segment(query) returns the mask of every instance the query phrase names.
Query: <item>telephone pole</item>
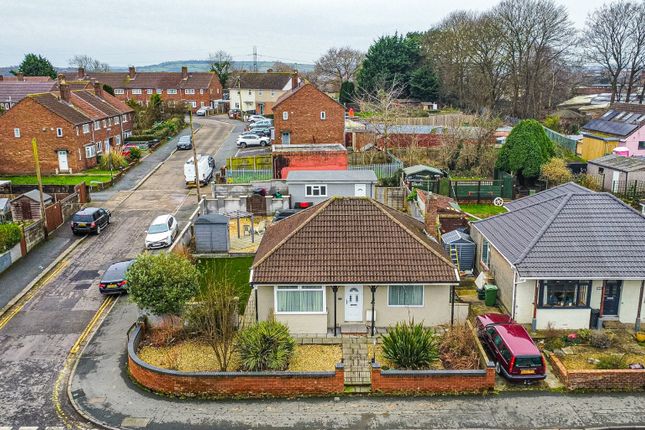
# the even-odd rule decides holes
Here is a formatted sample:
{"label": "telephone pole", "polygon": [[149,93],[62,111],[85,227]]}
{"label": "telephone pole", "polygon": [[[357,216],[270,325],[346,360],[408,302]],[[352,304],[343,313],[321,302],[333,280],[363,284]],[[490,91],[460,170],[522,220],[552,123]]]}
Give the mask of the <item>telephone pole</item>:
{"label": "telephone pole", "polygon": [[47,233],[46,218],[44,200],[43,191],[43,187],[40,169],[38,150],[38,147],[36,138],[32,138],[32,150],[34,158],[35,163],[35,167],[38,185],[39,190],[40,210],[40,215],[43,222],[43,227],[45,235],[45,238],[47,238]]}
{"label": "telephone pole", "polygon": [[198,160],[196,150],[196,145],[194,139],[194,134],[192,112],[192,107],[189,111],[190,124],[191,136],[191,144],[193,155],[193,159],[195,174],[195,181],[197,193],[197,200],[199,206],[201,199],[200,188]]}

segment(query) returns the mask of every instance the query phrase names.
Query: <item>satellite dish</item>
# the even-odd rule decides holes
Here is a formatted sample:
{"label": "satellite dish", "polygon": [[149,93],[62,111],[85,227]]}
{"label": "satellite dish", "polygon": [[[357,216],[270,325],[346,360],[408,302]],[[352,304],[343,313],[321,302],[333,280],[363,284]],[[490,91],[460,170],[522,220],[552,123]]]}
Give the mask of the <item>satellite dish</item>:
{"label": "satellite dish", "polygon": [[497,197],[493,200],[493,204],[498,207],[500,207],[504,205],[504,201],[503,198],[499,197]]}

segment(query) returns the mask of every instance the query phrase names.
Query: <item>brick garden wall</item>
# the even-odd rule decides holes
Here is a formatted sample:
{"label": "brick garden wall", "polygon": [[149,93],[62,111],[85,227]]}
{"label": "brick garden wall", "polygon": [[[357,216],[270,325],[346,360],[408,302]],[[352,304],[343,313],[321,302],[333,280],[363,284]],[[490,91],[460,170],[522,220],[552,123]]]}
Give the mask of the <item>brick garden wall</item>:
{"label": "brick garden wall", "polygon": [[146,363],[137,356],[136,351],[144,329],[143,323],[137,323],[129,333],[128,350],[128,366],[131,377],[137,382],[152,391],[176,395],[242,396],[264,396],[323,395],[341,393],[344,389],[344,369],[340,364],[335,371],[325,372],[180,372],[157,368]]}
{"label": "brick garden wall", "polygon": [[433,370],[423,371],[401,370],[383,370],[377,365],[373,365],[371,374],[372,382],[372,391],[383,393],[455,393],[486,391],[495,387],[495,370],[491,366],[485,369],[467,370]]}
{"label": "brick garden wall", "polygon": [[613,369],[567,370],[563,363],[553,354],[548,354],[547,356],[552,365],[554,373],[569,390],[584,389],[613,390],[632,390],[645,388],[645,369]]}

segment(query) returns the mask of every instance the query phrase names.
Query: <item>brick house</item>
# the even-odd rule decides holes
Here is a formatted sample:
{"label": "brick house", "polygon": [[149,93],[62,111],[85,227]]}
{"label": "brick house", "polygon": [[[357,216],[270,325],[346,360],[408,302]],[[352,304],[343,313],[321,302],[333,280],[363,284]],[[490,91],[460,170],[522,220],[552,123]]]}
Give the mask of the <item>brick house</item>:
{"label": "brick house", "polygon": [[297,87],[301,82],[297,72],[292,73],[288,72],[268,72],[264,73],[244,72],[236,79],[231,81],[232,86],[228,89],[230,106],[231,109],[239,109],[245,112],[252,112],[256,114],[272,114],[274,106],[281,97],[286,93]]}
{"label": "brick house", "polygon": [[326,94],[318,89],[314,85],[307,83],[296,88],[286,93],[278,100],[274,106],[275,144],[309,144],[332,143],[344,143],[345,113],[344,107]]}
{"label": "brick house", "polygon": [[103,91],[100,83],[93,82],[93,90],[72,90],[61,75],[58,92],[48,92],[29,95],[0,117],[0,168],[0,174],[34,174],[34,167],[31,140],[37,138],[41,170],[43,174],[79,172],[97,165],[97,155],[123,143],[125,138],[131,134],[131,130],[133,110],[119,100]]}
{"label": "brick house", "polygon": [[163,100],[174,104],[185,103],[192,106],[193,112],[201,107],[210,107],[215,108],[223,99],[223,90],[219,79],[214,72],[189,72],[187,67],[183,66],[181,72],[137,72],[134,66],[130,66],[128,72],[87,72],[82,68],[77,69],[77,80],[88,80],[93,78],[113,88],[115,96],[120,100],[125,101],[132,99],[146,105],[152,94],[156,93],[160,95]]}
{"label": "brick house", "polygon": [[54,91],[56,88],[56,81],[51,80],[47,81],[29,80],[5,79],[7,78],[0,75],[0,110],[8,110],[17,104],[29,94],[40,93]]}

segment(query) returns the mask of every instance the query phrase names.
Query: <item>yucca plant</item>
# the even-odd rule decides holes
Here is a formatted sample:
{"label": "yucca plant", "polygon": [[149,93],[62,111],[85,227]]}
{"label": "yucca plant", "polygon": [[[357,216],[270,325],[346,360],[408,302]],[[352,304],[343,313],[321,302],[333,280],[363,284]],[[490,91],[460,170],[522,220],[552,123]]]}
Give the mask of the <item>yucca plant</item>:
{"label": "yucca plant", "polygon": [[237,339],[241,363],[241,369],[249,371],[282,370],[287,369],[295,347],[295,341],[289,333],[287,326],[281,323],[274,321],[264,321],[253,325],[240,332]]}
{"label": "yucca plant", "polygon": [[438,343],[436,333],[430,328],[424,327],[421,323],[415,324],[413,320],[409,322],[397,323],[395,327],[389,329],[387,333],[382,339],[382,349],[384,358],[394,364],[398,369],[427,369],[432,362],[438,359]]}

